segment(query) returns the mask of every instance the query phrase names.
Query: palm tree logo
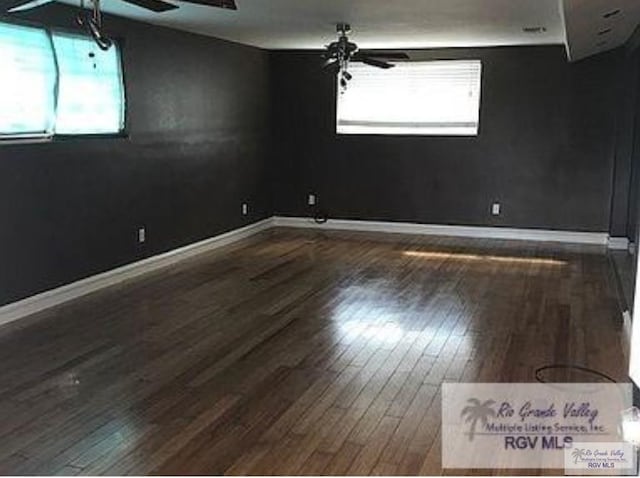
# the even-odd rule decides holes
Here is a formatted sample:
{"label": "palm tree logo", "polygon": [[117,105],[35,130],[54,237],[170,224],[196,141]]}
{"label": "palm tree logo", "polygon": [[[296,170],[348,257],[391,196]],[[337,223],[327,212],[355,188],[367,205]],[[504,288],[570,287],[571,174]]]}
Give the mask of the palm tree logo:
{"label": "palm tree logo", "polygon": [[495,417],[495,411],[490,407],[496,403],[492,400],[487,400],[483,402],[475,398],[471,398],[466,401],[471,405],[466,406],[461,413],[462,418],[466,417],[465,423],[470,423],[470,428],[469,437],[470,441],[473,441],[475,435],[477,423],[480,421],[483,425],[486,425],[489,417]]}
{"label": "palm tree logo", "polygon": [[574,460],[574,464],[578,464],[578,461],[583,461],[585,457],[585,450],[583,449],[574,449],[571,455],[572,456]]}

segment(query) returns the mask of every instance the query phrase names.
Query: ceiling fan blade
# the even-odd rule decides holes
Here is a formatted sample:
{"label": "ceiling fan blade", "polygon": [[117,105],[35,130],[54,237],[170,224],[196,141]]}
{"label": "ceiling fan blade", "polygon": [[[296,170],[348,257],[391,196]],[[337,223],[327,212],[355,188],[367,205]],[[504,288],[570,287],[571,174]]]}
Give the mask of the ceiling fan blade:
{"label": "ceiling fan blade", "polygon": [[376,67],[384,69],[389,69],[395,67],[393,64],[380,60],[363,56],[356,56],[351,60],[355,62],[360,62],[366,64],[370,66]]}
{"label": "ceiling fan blade", "polygon": [[401,52],[387,52],[372,50],[362,50],[358,52],[364,56],[371,58],[380,58],[392,60],[409,60],[410,58],[408,54]]}
{"label": "ceiling fan blade", "polygon": [[31,1],[24,2],[13,7],[7,10],[8,13],[14,13],[28,10],[36,8],[52,2],[55,0],[29,0]]}
{"label": "ceiling fan blade", "polygon": [[237,10],[237,6],[234,0],[181,0],[182,2],[197,4],[206,6],[222,8],[232,10]]}
{"label": "ceiling fan blade", "polygon": [[336,59],[330,58],[325,61],[322,66],[322,69],[327,71],[336,70],[338,69],[339,63]]}
{"label": "ceiling fan blade", "polygon": [[325,53],[326,55],[333,56],[337,55],[337,54],[339,50],[339,46],[337,43],[333,43],[326,46]]}
{"label": "ceiling fan blade", "polygon": [[145,9],[158,13],[173,10],[178,8],[178,6],[172,4],[161,0],[122,0],[127,3],[132,4]]}

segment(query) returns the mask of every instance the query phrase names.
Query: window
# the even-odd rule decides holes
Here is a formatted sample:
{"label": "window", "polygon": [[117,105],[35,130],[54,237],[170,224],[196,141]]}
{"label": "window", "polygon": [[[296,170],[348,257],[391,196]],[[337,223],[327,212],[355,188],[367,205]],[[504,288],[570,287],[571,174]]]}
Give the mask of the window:
{"label": "window", "polygon": [[0,23],[0,64],[4,65],[0,79],[0,139],[50,137],[56,135],[112,134],[121,132],[124,127],[124,89],[119,51],[115,45],[103,52],[89,37],[49,31],[41,28]]}
{"label": "window", "polygon": [[57,58],[60,77],[55,129],[56,134],[94,134],[117,133],[124,128],[124,104],[121,68],[117,47],[113,46],[106,51],[101,50],[91,38],[54,33],[53,42]]}
{"label": "window", "polygon": [[0,135],[29,136],[47,135],[52,132],[54,116],[56,75],[55,61],[51,51],[51,40],[44,30],[0,23],[0,63],[2,70],[0,77]]}
{"label": "window", "polygon": [[477,60],[456,60],[452,61],[439,61],[400,63],[390,70],[377,69],[359,63],[351,64],[349,70],[353,77],[347,90],[338,94],[337,121],[337,133],[343,134],[414,135],[431,135],[474,136],[478,134],[481,85],[481,62]]}

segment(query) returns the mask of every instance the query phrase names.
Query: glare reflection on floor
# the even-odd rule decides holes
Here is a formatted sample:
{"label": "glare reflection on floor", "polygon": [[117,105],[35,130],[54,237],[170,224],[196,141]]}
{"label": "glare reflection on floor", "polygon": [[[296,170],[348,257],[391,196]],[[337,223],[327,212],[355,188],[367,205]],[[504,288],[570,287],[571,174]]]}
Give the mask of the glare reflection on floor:
{"label": "glare reflection on floor", "polygon": [[[406,298],[404,303],[391,291],[383,290],[380,285],[363,284],[358,286],[352,286],[340,291],[340,299],[335,305],[331,314],[336,333],[346,342],[363,341],[375,346],[380,345],[386,348],[401,343],[411,343],[418,341],[430,340],[441,332],[442,320],[432,320],[442,314],[449,315],[461,324],[468,323],[473,320],[472,313],[454,290],[445,297],[441,294],[438,301],[426,307],[407,309]],[[442,332],[448,336],[452,330],[446,329]],[[464,326],[459,330],[465,330]]]}
{"label": "glare reflection on floor", "polygon": [[357,338],[368,340],[373,340],[377,342],[388,344],[394,344],[403,339],[404,331],[397,323],[391,322],[387,322],[381,325],[373,325],[360,321],[349,321],[338,325],[340,329],[345,335],[348,340],[353,340]]}
{"label": "glare reflection on floor", "polygon": [[411,257],[418,257],[426,259],[445,259],[461,261],[485,261],[516,264],[521,264],[559,266],[566,266],[568,262],[561,260],[547,258],[498,256],[493,255],[473,254],[469,254],[442,252],[403,251],[403,254]]}

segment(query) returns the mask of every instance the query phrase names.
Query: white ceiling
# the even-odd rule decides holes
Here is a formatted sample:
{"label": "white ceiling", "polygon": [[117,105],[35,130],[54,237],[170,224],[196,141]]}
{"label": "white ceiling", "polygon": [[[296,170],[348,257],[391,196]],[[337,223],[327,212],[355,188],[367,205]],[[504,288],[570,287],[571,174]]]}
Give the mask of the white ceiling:
{"label": "white ceiling", "polygon": [[[318,49],[336,38],[335,25],[339,22],[350,22],[353,28],[353,39],[363,48],[416,48],[482,46],[563,43],[564,33],[557,0],[237,0],[238,12],[189,4],[178,1],[179,9],[159,14],[152,13],[117,0],[101,0],[104,10],[115,14],[269,49]],[[526,26],[546,26],[547,32],[541,35],[527,34],[521,30]],[[77,0],[64,0],[77,5]]]}
{"label": "white ceiling", "polygon": [[[335,23],[350,22],[353,28],[352,39],[363,48],[423,48],[550,44],[567,44],[571,59],[577,59],[618,46],[626,41],[640,20],[640,0],[237,0],[238,12],[184,3],[179,0],[169,0],[180,5],[179,9],[163,13],[155,13],[127,4],[121,0],[101,0],[104,11],[134,19],[225,39],[269,49],[319,49],[335,39]],[[609,24],[616,26],[604,45],[597,46],[602,39],[596,33]],[[624,10],[616,17],[606,20],[601,15],[616,8]],[[524,33],[523,27],[544,27],[546,31],[538,34]],[[76,6],[79,0],[59,0]]]}

